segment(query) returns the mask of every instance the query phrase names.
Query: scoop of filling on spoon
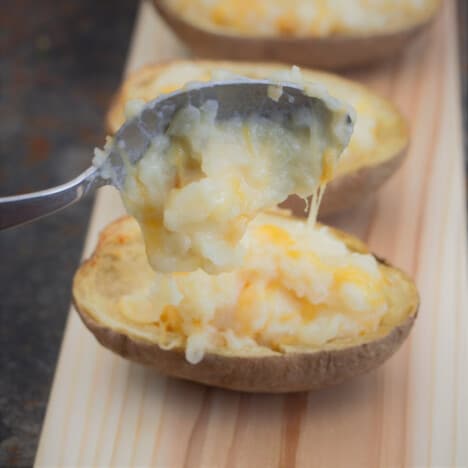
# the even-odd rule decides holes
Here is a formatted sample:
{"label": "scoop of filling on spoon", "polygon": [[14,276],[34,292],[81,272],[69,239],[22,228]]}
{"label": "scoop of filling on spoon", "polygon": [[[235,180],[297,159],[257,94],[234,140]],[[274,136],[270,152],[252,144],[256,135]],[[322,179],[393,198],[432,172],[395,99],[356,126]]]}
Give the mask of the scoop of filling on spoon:
{"label": "scoop of filling on spoon", "polygon": [[[299,108],[286,118],[281,112],[266,116],[259,114],[218,119],[218,102],[208,100],[199,108],[190,105],[178,111],[166,131],[154,140],[144,155],[135,165],[127,164],[127,172],[121,194],[127,211],[137,219],[142,231],[150,264],[154,270],[165,273],[194,271],[198,269],[214,274],[231,270],[242,264],[246,249],[243,240],[248,224],[260,213],[271,209],[294,193],[304,198],[313,195],[309,221],[314,223],[320,199],[327,181],[331,179],[339,156],[348,143],[352,132],[354,113],[348,106],[332,97],[320,86],[302,82],[294,72],[277,78],[299,85],[307,95],[316,98],[317,105],[307,108]],[[269,94],[275,102],[282,93],[281,85],[273,85]],[[128,107],[129,113],[139,112],[144,103],[131,102]],[[99,165],[106,156],[106,149],[96,151],[95,164]]]}

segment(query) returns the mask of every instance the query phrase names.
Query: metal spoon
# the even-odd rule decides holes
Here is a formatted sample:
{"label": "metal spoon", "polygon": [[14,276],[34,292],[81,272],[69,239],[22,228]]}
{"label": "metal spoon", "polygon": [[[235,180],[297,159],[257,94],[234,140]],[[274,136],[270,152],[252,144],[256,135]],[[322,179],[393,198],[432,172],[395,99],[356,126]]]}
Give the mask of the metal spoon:
{"label": "metal spoon", "polygon": [[[236,116],[247,117],[254,114],[268,117],[280,113],[282,118],[286,118],[299,108],[323,106],[323,102],[319,99],[305,95],[301,89],[291,84],[280,84],[267,81],[223,81],[197,85],[158,98],[146,104],[138,115],[125,123],[116,134],[107,160],[99,168],[92,166],[71,181],[53,188],[26,194],[0,198],[0,230],[27,223],[58,211],[80,200],[93,189],[112,183],[120,189],[125,181],[125,167],[121,155],[124,150],[132,164],[136,164],[142,157],[154,138],[165,132],[176,112],[190,104],[196,107],[202,106],[206,101],[213,100],[218,101],[218,110],[217,119],[225,119]],[[272,86],[282,86],[281,96],[276,101],[268,96]],[[103,166],[107,175],[111,173],[112,177],[103,177]]]}

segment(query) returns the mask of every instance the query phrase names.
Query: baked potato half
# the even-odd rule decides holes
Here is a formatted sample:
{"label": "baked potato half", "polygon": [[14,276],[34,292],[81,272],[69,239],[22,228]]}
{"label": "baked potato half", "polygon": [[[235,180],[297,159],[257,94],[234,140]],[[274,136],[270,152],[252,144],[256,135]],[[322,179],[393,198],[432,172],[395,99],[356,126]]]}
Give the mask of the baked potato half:
{"label": "baked potato half", "polygon": [[[339,162],[334,179],[328,185],[320,209],[320,216],[324,217],[348,210],[373,195],[398,168],[404,159],[409,140],[409,131],[406,121],[391,102],[373,93],[358,83],[327,73],[309,70],[301,70],[302,78],[306,81],[322,83],[331,95],[352,105],[357,113],[357,119],[353,135]],[[170,92],[182,87],[189,82],[219,79],[228,73],[256,78],[264,78],[290,73],[290,66],[282,64],[262,64],[221,61],[198,61],[182,60],[143,67],[127,78],[116,95],[107,116],[107,131],[113,135],[125,121],[125,107],[127,102],[134,99],[151,100],[164,93]],[[304,215],[305,202],[295,197],[291,198],[284,206],[293,210],[296,215]]]}
{"label": "baked potato half", "polygon": [[291,2],[255,0],[250,2],[226,0],[214,2],[192,2],[188,5],[181,0],[153,0],[154,6],[179,38],[199,57],[218,59],[249,60],[275,60],[323,69],[340,69],[371,63],[392,55],[404,48],[407,43],[427,29],[439,7],[440,0],[424,0],[416,4],[408,0],[375,2],[371,5],[366,2],[352,0],[341,3],[300,1]]}
{"label": "baked potato half", "polygon": [[[412,281],[401,271],[378,259],[378,267],[390,292],[388,296],[389,309],[372,332],[349,337],[342,337],[329,341],[318,347],[303,347],[280,351],[265,346],[210,349],[198,363],[192,364],[187,361],[184,348],[179,346],[169,349],[157,337],[154,325],[128,321],[116,305],[120,297],[133,292],[145,282],[149,271],[141,233],[135,220],[128,216],[109,225],[101,234],[98,245],[92,257],[81,266],[75,275],[73,287],[74,304],[84,323],[102,345],[125,358],[150,366],[167,375],[218,387],[249,392],[293,392],[317,389],[332,385],[371,370],[381,364],[396,351],[408,335],[416,317],[419,301],[418,294]],[[345,233],[329,228],[334,238],[344,242],[351,252],[368,253],[365,246],[357,239]]]}

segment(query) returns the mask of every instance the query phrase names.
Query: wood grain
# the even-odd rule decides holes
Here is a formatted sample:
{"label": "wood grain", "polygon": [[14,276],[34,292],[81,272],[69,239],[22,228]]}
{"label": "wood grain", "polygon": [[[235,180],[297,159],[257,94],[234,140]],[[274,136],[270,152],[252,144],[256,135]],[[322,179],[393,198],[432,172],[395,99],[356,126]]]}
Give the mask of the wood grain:
{"label": "wood grain", "polygon": [[[422,298],[421,313],[408,343],[386,364],[377,371],[330,390],[290,396],[244,395],[164,378],[147,369],[128,362],[100,347],[73,312],[69,317],[36,460],[36,466],[70,466],[240,467],[468,467],[468,324],[466,228],[461,124],[454,1],[448,0],[432,29],[399,57],[382,66],[350,75],[393,99],[410,120],[413,138],[408,161],[372,202],[332,222],[365,238],[374,251],[415,276]],[[184,50],[155,15],[148,2],[141,6],[127,71],[143,64],[185,54]],[[93,249],[100,229],[123,211],[117,194],[111,189],[102,189],[97,198],[84,254],[88,256]]]}

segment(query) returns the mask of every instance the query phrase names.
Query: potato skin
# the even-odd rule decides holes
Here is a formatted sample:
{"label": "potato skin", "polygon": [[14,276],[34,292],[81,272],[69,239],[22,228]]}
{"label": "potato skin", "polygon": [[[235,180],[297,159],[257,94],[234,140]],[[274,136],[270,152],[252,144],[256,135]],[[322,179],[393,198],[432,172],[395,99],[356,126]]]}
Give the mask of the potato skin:
{"label": "potato skin", "polygon": [[[396,172],[403,162],[406,156],[409,137],[409,129],[405,128],[404,133],[406,140],[406,147],[400,147],[399,151],[389,157],[382,162],[373,163],[372,159],[357,169],[346,172],[338,176],[328,184],[320,207],[319,218],[321,219],[346,211],[359,205],[370,197]],[[106,123],[108,134],[114,134],[121,124],[123,119],[123,111],[127,97],[127,82],[124,82],[120,89],[114,97],[106,118]],[[129,77],[130,82],[135,79],[138,87],[140,81],[144,82],[153,79],[168,66],[175,64],[187,62],[186,60],[176,60],[163,63],[145,66]],[[292,196],[280,206],[290,209],[298,216],[304,216],[305,202],[296,196]],[[268,62],[260,65],[280,67],[285,64]],[[202,60],[190,60],[195,64],[203,65],[210,62]],[[221,67],[226,64],[235,62],[223,61],[219,63]],[[238,62],[242,65],[249,65],[249,62]],[[252,62],[252,66],[257,66]]]}
{"label": "potato skin", "polygon": [[154,6],[180,39],[191,48],[196,55],[204,58],[242,60],[268,60],[279,61],[329,70],[337,70],[365,65],[378,61],[395,54],[402,50],[407,43],[427,30],[435,15],[424,22],[403,30],[396,32],[377,34],[371,36],[315,37],[305,38],[283,37],[244,37],[217,33],[200,28],[179,17],[163,4],[163,0],[153,0]]}
{"label": "potato skin", "polygon": [[[409,334],[417,315],[419,300],[416,290],[407,304],[406,318],[401,320],[384,334],[375,339],[344,347],[304,353],[268,354],[261,356],[239,356],[226,354],[206,353],[201,362],[195,365],[186,361],[184,349],[164,350],[158,344],[134,338],[99,323],[80,301],[78,285],[86,271],[97,267],[98,253],[128,221],[129,217],[123,217],[109,225],[100,235],[97,247],[93,255],[83,263],[74,278],[73,297],[74,305],[83,322],[101,344],[115,353],[127,359],[150,366],[162,373],[172,377],[180,378],[217,387],[247,392],[281,393],[314,390],[333,385],[376,368],[391,356],[400,346]],[[349,248],[357,252],[367,252],[366,246],[358,239],[334,228],[329,228],[335,236],[345,242]],[[385,260],[375,257],[381,265],[390,266]],[[410,281],[405,274],[397,270],[401,275],[402,281]],[[281,213],[277,216],[286,216]]]}
{"label": "potato skin", "polygon": [[416,317],[416,312],[408,317],[405,322],[391,330],[388,334],[377,340],[371,342],[336,350],[320,351],[312,353],[295,353],[258,357],[249,357],[227,356],[207,353],[199,364],[193,365],[186,361],[183,350],[163,350],[156,344],[135,340],[128,336],[98,324],[85,310],[81,309],[75,299],[75,306],[83,322],[101,344],[115,353],[127,359],[152,367],[166,375],[226,389],[255,393],[276,393],[297,392],[321,389],[336,384],[369,371],[377,367],[395,353],[408,335]]}
{"label": "potato skin", "polygon": [[320,216],[323,217],[346,211],[368,199],[396,172],[403,162],[407,153],[407,148],[404,148],[401,152],[380,164],[367,166],[362,167],[355,171],[339,176],[328,184],[324,194],[320,211]]}

